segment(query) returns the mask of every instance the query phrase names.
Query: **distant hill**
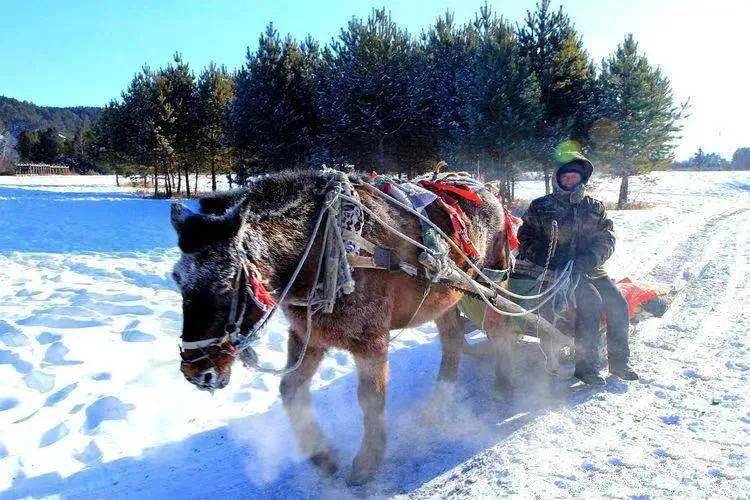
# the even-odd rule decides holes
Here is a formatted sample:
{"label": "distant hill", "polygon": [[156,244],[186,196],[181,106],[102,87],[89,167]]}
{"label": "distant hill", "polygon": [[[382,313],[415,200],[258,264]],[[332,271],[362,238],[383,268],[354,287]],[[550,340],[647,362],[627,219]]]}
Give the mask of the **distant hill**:
{"label": "distant hill", "polygon": [[64,135],[72,136],[81,126],[90,126],[97,120],[100,115],[102,108],[98,107],[46,107],[8,97],[0,96],[0,123],[16,137],[24,130],[38,130],[53,127],[57,129]]}

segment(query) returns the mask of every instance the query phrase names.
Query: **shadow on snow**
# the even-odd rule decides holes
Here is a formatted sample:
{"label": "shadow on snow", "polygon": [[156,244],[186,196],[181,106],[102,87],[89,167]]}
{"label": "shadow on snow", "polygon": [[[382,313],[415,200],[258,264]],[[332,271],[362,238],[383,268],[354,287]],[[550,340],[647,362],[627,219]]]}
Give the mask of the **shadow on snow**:
{"label": "shadow on snow", "polygon": [[[526,384],[536,381],[534,386],[525,386],[520,396],[504,401],[494,399],[492,389],[492,366],[488,360],[464,359],[457,389],[458,396],[445,413],[445,421],[435,426],[424,427],[419,424],[419,414],[432,390],[440,355],[439,343],[434,342],[393,352],[390,357],[391,377],[387,417],[389,448],[383,466],[373,482],[362,487],[349,489],[343,484],[361,437],[361,418],[356,399],[356,374],[352,373],[313,393],[314,405],[323,429],[341,453],[340,472],[326,479],[298,455],[292,432],[282,407],[278,403],[264,413],[236,420],[223,427],[193,435],[180,442],[170,443],[146,450],[141,457],[129,457],[94,465],[66,478],[53,474],[17,479],[11,489],[1,494],[0,498],[36,497],[59,494],[63,497],[172,497],[187,498],[226,495],[233,497],[303,497],[353,495],[390,495],[410,492],[482,451],[501,442],[532,421],[557,407],[578,405],[597,392],[592,389],[570,389],[571,382],[551,381],[542,370],[537,349],[526,346],[518,356]],[[623,393],[628,388],[615,384],[608,389]],[[243,376],[239,368],[235,376]]]}
{"label": "shadow on snow", "polygon": [[169,224],[170,200],[156,200],[129,193],[87,192],[62,192],[0,187],[0,218],[3,222],[3,229],[0,233],[0,252],[52,252],[56,253],[75,252],[133,252],[175,247],[176,237]]}

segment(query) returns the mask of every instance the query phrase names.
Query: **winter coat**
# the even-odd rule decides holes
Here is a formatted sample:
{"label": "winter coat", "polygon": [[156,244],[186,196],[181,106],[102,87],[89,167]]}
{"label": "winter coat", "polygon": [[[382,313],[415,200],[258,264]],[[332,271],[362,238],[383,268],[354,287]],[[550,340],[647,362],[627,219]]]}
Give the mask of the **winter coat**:
{"label": "winter coat", "polygon": [[559,185],[555,176],[555,188],[553,193],[533,200],[523,217],[523,223],[518,232],[520,244],[519,260],[529,261],[537,266],[545,266],[552,233],[553,221],[557,221],[558,237],[556,249],[550,260],[550,269],[561,270],[569,260],[574,260],[574,269],[593,279],[607,276],[603,268],[604,262],[612,255],[615,245],[615,239],[612,222],[607,216],[604,204],[585,194],[585,183],[590,176],[593,169],[587,159],[588,170],[584,172],[582,183],[573,191],[565,191]]}

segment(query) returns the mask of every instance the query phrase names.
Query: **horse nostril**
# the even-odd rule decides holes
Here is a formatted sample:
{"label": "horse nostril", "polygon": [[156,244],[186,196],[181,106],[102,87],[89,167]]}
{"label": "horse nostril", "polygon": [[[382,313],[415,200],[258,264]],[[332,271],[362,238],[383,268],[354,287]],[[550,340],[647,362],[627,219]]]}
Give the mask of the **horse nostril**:
{"label": "horse nostril", "polygon": [[213,378],[213,373],[211,372],[205,372],[203,376],[203,383],[207,385],[210,385]]}

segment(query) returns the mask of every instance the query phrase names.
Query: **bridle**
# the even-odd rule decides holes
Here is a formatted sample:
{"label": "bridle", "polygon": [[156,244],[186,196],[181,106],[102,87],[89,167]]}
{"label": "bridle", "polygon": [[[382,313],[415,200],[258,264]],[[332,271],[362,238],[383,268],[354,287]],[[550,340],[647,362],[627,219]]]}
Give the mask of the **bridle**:
{"label": "bridle", "polygon": [[[342,200],[348,200],[362,207],[358,197],[349,184],[349,180],[343,173],[335,171],[325,189],[325,198],[316,218],[305,248],[289,280],[281,291],[275,294],[279,298],[275,300],[266,288],[259,272],[253,262],[246,258],[246,253],[242,252],[243,259],[234,281],[234,293],[223,335],[199,341],[183,342],[180,349],[183,363],[189,365],[210,357],[208,350],[215,349],[234,358],[239,357],[245,366],[266,373],[282,375],[295,371],[302,363],[312,335],[312,316],[324,308],[325,302],[316,295],[319,286],[314,285],[309,290],[307,299],[303,302],[291,300],[287,302],[287,298],[310,254],[319,232],[322,236],[321,249],[313,282],[319,284],[326,254],[327,244],[338,249],[339,258],[346,260],[347,250],[337,220],[340,214]],[[306,331],[302,352],[295,363],[282,369],[269,368],[261,365],[255,352],[250,345],[258,336],[281,303],[304,307],[306,311]],[[248,333],[242,333],[241,328],[249,298],[264,312],[261,319],[254,324]],[[199,357],[193,358],[190,352],[198,350]],[[344,195],[345,185],[349,187],[350,196]],[[351,289],[347,293],[352,293],[354,289],[352,280]]]}
{"label": "bridle", "polygon": [[[223,353],[233,357],[237,356],[240,345],[250,342],[256,338],[262,327],[267,314],[276,304],[271,294],[265,287],[259,271],[251,261],[244,258],[239,266],[233,284],[233,293],[227,320],[224,326],[223,335],[202,340],[194,341],[181,341],[180,352],[183,362],[189,365],[210,357],[210,348],[217,348]],[[250,332],[242,333],[241,328],[250,299],[264,314],[264,319],[255,324]],[[195,357],[188,351],[198,351],[199,355]]]}

